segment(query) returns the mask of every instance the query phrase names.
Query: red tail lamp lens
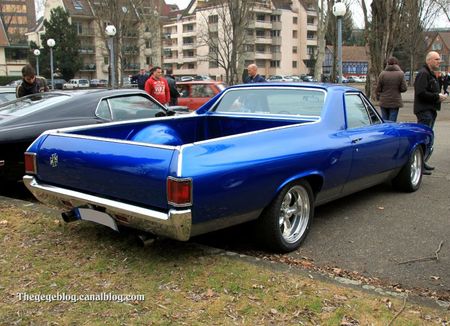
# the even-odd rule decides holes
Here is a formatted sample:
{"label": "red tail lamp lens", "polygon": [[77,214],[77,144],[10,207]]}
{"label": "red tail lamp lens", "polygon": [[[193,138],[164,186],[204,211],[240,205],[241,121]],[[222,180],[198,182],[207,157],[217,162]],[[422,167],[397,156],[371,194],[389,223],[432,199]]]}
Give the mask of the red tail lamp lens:
{"label": "red tail lamp lens", "polygon": [[27,153],[27,151],[24,155],[25,171],[26,174],[36,174],[36,153]]}
{"label": "red tail lamp lens", "polygon": [[167,192],[168,200],[169,204],[176,206],[187,206],[192,204],[192,180],[185,178],[179,178],[169,177],[167,180]]}

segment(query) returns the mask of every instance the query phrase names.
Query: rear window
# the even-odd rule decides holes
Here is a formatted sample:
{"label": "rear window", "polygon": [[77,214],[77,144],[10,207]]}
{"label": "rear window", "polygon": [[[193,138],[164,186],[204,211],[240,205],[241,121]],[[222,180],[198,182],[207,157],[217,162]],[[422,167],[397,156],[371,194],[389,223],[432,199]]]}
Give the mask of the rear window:
{"label": "rear window", "polygon": [[257,88],[245,88],[233,89],[225,92],[219,103],[212,109],[216,112],[239,113],[249,113],[286,115],[295,116],[320,116],[322,112],[326,92],[324,90],[300,88],[270,88],[270,91],[262,86]]}
{"label": "rear window", "polygon": [[40,93],[42,94],[35,94],[20,98],[14,101],[6,103],[0,106],[0,115],[6,115],[19,117],[45,108],[50,105],[58,103],[70,98],[70,95],[62,94]]}

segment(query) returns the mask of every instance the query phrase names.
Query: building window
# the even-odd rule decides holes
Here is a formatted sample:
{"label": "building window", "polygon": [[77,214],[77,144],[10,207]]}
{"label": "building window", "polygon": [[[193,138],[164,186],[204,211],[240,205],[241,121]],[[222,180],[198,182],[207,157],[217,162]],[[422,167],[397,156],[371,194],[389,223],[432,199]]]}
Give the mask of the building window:
{"label": "building window", "polygon": [[265,45],[263,45],[257,44],[256,47],[256,52],[260,53],[264,53],[265,51]]}
{"label": "building window", "polygon": [[442,43],[433,43],[432,46],[432,50],[442,50]]}
{"label": "building window", "polygon": [[263,21],[261,22],[265,21],[265,15],[263,14],[257,14],[256,16],[256,20],[259,21]]}
{"label": "building window", "polygon": [[271,47],[272,53],[280,53],[281,51],[281,46],[277,45]]}
{"label": "building window", "polygon": [[307,38],[308,40],[312,40],[316,38],[316,35],[314,31],[308,31],[307,34]]}
{"label": "building window", "polygon": [[279,15],[271,15],[271,22],[280,22],[281,20],[281,16]]}
{"label": "building window", "polygon": [[271,36],[274,37],[280,37],[280,30],[271,30]]}
{"label": "building window", "polygon": [[209,61],[209,68],[218,68],[219,66],[217,61],[215,60],[213,61]]}
{"label": "building window", "polygon": [[183,28],[183,33],[189,32],[193,32],[194,30],[194,25],[192,24],[186,24],[188,25],[184,25]]}
{"label": "building window", "polygon": [[310,55],[314,55],[315,53],[316,47],[314,46],[307,46],[307,54]]}
{"label": "building window", "polygon": [[211,15],[208,17],[208,21],[210,24],[214,24],[218,23],[218,15]]}
{"label": "building window", "polygon": [[253,44],[245,44],[244,47],[244,51],[247,52],[254,52],[255,49]]}
{"label": "building window", "polygon": [[254,34],[254,30],[252,29],[247,29],[246,32],[248,36],[253,36]]}
{"label": "building window", "polygon": [[292,61],[292,68],[297,68],[297,61]]}
{"label": "building window", "polygon": [[183,44],[186,45],[190,45],[194,44],[194,38],[192,37],[183,37]]}
{"label": "building window", "polygon": [[279,68],[280,66],[280,61],[278,60],[272,60],[270,63],[270,67],[273,68]]}
{"label": "building window", "polygon": [[146,65],[150,65],[152,61],[151,62],[151,57],[147,56],[146,59]]}
{"label": "building window", "polygon": [[307,16],[307,25],[314,25],[315,18],[312,16]]}
{"label": "building window", "polygon": [[297,30],[293,30],[292,32],[292,36],[295,40],[298,36],[298,31]]}
{"label": "building window", "polygon": [[292,53],[296,54],[297,52],[298,54],[298,50],[297,46],[293,46],[292,51]]}
{"label": "building window", "polygon": [[293,24],[298,24],[298,17],[293,17]]}
{"label": "building window", "polygon": [[188,63],[187,67],[188,65],[188,69],[195,69],[195,63]]}
{"label": "building window", "polygon": [[256,37],[259,38],[264,38],[265,36],[265,30],[259,30],[261,29],[257,30],[256,31]]}

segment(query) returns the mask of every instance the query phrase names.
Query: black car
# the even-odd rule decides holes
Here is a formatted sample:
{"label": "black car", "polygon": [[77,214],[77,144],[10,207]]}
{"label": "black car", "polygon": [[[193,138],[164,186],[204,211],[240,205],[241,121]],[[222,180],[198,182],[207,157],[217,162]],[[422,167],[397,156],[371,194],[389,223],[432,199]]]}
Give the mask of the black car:
{"label": "black car", "polygon": [[45,131],[51,129],[83,125],[135,119],[160,117],[189,112],[187,107],[164,107],[145,92],[140,90],[124,89],[120,90],[94,90],[72,91],[58,91],[35,94],[20,98],[0,105],[0,183],[8,181],[20,181],[24,173],[23,159],[25,151],[35,138]]}
{"label": "black car", "polygon": [[[67,83],[67,81],[63,79],[58,78],[54,78],[53,82],[54,84],[54,89],[58,89],[62,90],[63,88],[64,83]],[[51,88],[52,90],[51,80],[52,79],[47,79],[47,84],[50,90]]]}

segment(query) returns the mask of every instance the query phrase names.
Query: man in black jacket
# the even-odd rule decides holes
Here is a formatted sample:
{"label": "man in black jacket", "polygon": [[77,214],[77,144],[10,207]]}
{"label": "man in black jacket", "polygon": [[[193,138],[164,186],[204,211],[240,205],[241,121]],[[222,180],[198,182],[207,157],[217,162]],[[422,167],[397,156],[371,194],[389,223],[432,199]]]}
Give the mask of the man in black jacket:
{"label": "man in black jacket", "polygon": [[[448,97],[440,92],[440,87],[439,82],[434,72],[439,70],[441,60],[440,56],[437,52],[431,51],[426,55],[426,63],[419,71],[416,77],[414,85],[414,114],[416,115],[418,123],[426,125],[433,129],[437,115],[437,111],[439,111],[441,106],[441,102],[445,100]],[[424,174],[430,174],[434,167],[429,166],[428,164],[424,164],[425,169]]]}
{"label": "man in black jacket", "polygon": [[41,92],[45,92],[49,91],[46,81],[43,77],[37,77],[34,69],[29,63],[22,68],[22,76],[23,78],[22,83],[17,86],[16,91],[16,97],[19,98],[27,95],[36,94]]}
{"label": "man in black jacket", "polygon": [[164,76],[168,83],[170,92],[170,100],[169,105],[174,106],[176,106],[178,103],[178,97],[180,97],[180,94],[177,89],[176,82],[176,81],[173,75],[172,76],[173,73],[171,69],[167,69],[166,71],[166,75]]}

